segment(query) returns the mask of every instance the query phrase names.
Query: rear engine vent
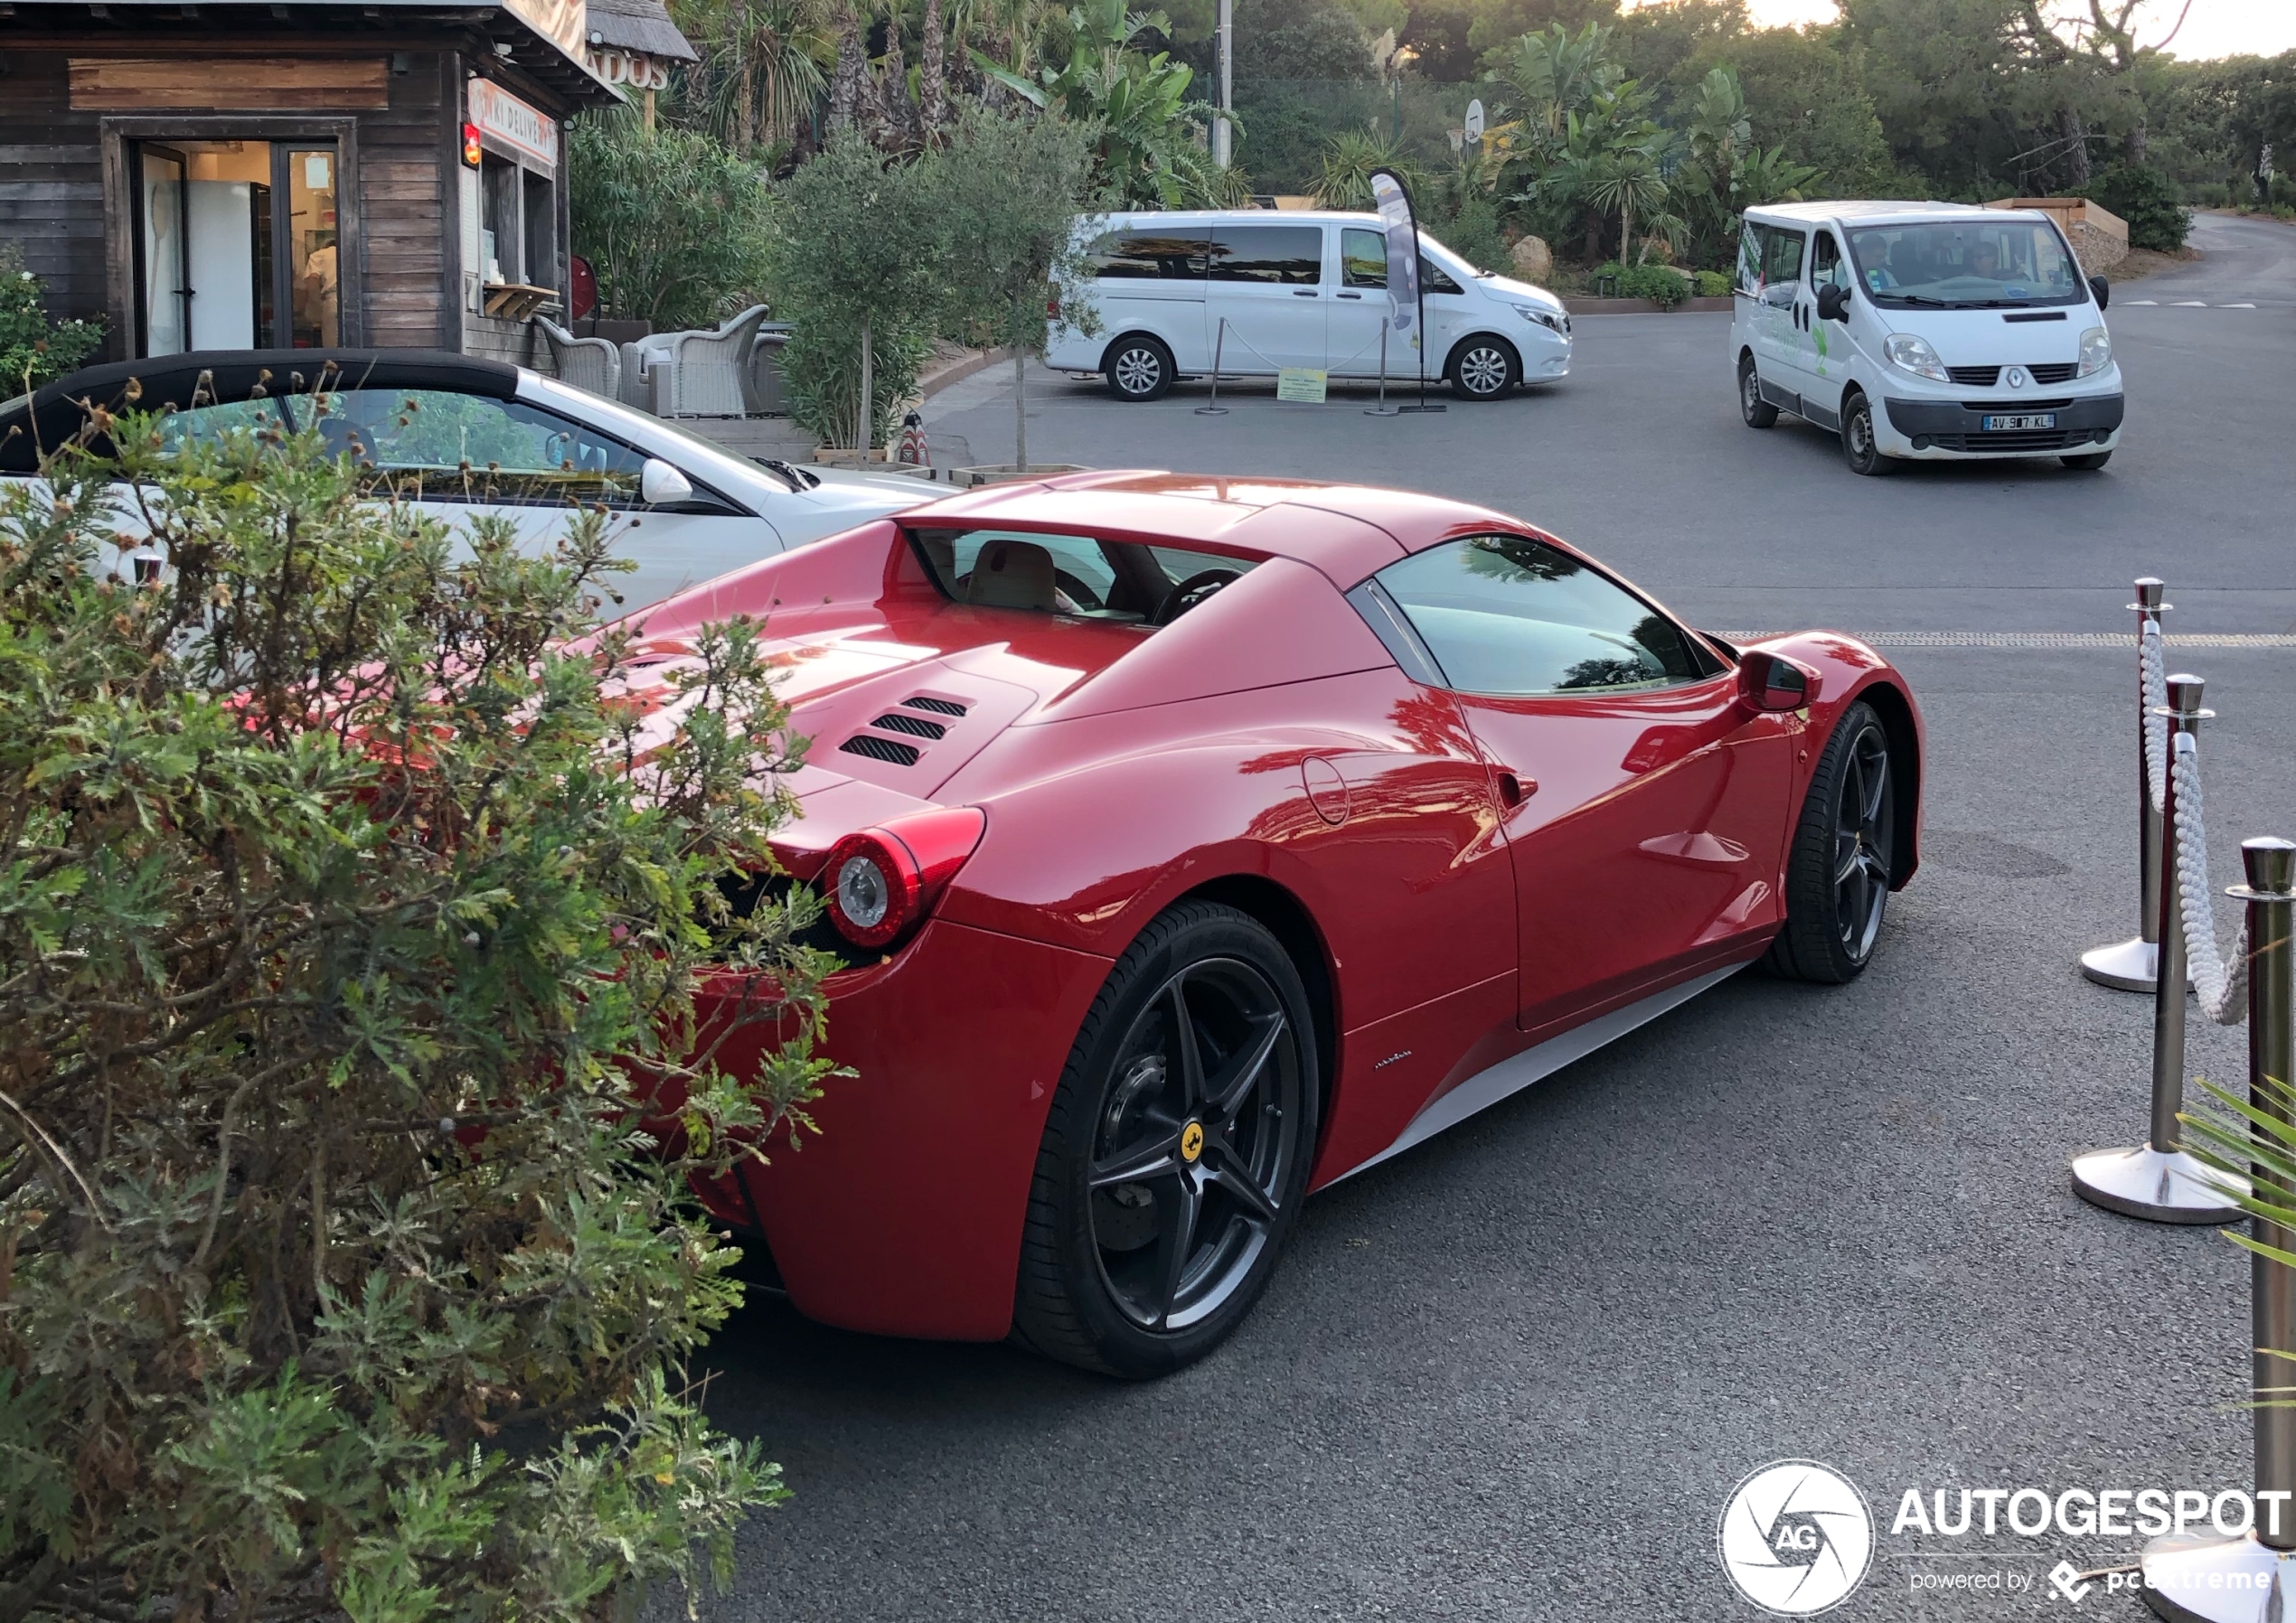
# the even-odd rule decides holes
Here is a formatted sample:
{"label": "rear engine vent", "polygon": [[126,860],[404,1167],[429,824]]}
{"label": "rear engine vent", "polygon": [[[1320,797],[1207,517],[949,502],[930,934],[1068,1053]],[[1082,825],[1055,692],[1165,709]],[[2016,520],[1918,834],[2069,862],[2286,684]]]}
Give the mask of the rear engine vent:
{"label": "rear engine vent", "polygon": [[942,724],[914,716],[894,711],[879,716],[870,725],[873,727],[927,739],[938,739],[945,736],[947,728]]}
{"label": "rear engine vent", "polygon": [[859,734],[850,738],[839,746],[841,750],[895,765],[912,765],[918,760],[920,752],[916,746],[895,740],[867,734]]}
{"label": "rear engine vent", "polygon": [[954,717],[961,717],[966,714],[967,707],[961,703],[932,697],[916,696],[901,700],[901,707]]}

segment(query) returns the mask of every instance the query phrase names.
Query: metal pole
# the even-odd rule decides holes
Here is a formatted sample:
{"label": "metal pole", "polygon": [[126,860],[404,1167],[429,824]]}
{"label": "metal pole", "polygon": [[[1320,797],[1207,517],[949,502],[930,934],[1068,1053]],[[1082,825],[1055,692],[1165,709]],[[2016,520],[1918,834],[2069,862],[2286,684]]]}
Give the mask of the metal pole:
{"label": "metal pole", "polygon": [[1233,19],[1231,0],[1219,0],[1218,16],[1219,54],[1219,112],[1214,127],[1214,159],[1219,167],[1225,168],[1231,164],[1232,126],[1227,115],[1232,111]]}
{"label": "metal pole", "polygon": [[1391,320],[1383,317],[1381,327],[1378,403],[1377,408],[1368,410],[1364,414],[1386,417],[1398,414],[1386,405],[1385,389],[1388,379],[1388,337],[1392,325]]}
{"label": "metal pole", "polygon": [[1225,320],[1223,315],[1217,331],[1210,403],[1205,407],[1196,408],[1195,415],[1226,415],[1226,409],[1217,405],[1217,394],[1224,347]]}
{"label": "metal pole", "polygon": [[[2252,1525],[2246,1533],[2229,1537],[2201,1534],[2155,1537],[2141,1555],[2142,1594],[2152,1609],[2163,1617],[2212,1623],[2254,1623],[2281,1618],[2286,1597],[2296,1593],[2296,1409],[2262,1406],[2268,1398],[2285,1399],[2294,1365],[2257,1351],[2253,1356],[2254,1461]],[[2253,1108],[2282,1122],[2291,1119],[2292,971],[2296,966],[2289,940],[2296,909],[2296,842],[2263,837],[2243,842],[2246,884],[2228,892],[2246,902],[2249,938],[2250,1102]],[[2289,1267],[2262,1256],[2252,1257],[2253,1346],[2296,1351],[2296,1301]],[[2287,1205],[2291,1196],[2263,1165],[2252,1163],[2252,1185],[2257,1196],[2277,1205]],[[2285,1247],[2292,1237],[2280,1225],[2252,1217],[2252,1235],[2260,1243]]]}
{"label": "metal pole", "polygon": [[[2290,1088],[2296,1083],[2296,1036],[2291,1030],[2296,996],[2290,934],[2296,919],[2296,843],[2271,837],[2244,840],[2243,853],[2247,883],[2230,893],[2246,901],[2250,947],[2248,996],[2251,1107],[2281,1123],[2291,1121]],[[2255,1488],[2296,1493],[2296,1408],[2264,1406],[2268,1397],[2286,1400],[2296,1365],[2260,1350],[2253,1353]],[[2289,1265],[2252,1254],[2253,1347],[2296,1352],[2296,1295]],[[2296,1501],[2283,1496],[2277,1517],[2258,1515],[2258,1537],[2275,1551],[2296,1550]],[[2296,1196],[2260,1163],[2251,1163],[2251,1181],[2256,1197],[2279,1206],[2296,1205]],[[2286,1251],[2296,1245],[2296,1234],[2262,1217],[2251,1217],[2254,1241]]]}
{"label": "metal pole", "polygon": [[[2079,962],[2083,974],[2092,981],[2119,990],[2144,992],[2153,991],[2160,937],[2160,891],[2161,818],[2152,806],[2144,753],[2144,737],[2147,707],[2141,653],[2138,684],[2138,734],[2137,769],[2140,811],[2141,926],[2139,937],[2085,952]],[[2137,601],[2129,606],[2137,614],[2138,641],[2141,651],[2148,627],[2157,627],[2170,606],[2163,601],[2164,582],[2148,576],[2133,582]]]}
{"label": "metal pole", "polygon": [[[2186,1033],[2187,968],[2177,857],[2176,789],[2171,773],[2163,803],[2159,915],[2166,924],[2160,942],[2149,1137],[2142,1149],[2103,1150],[2075,1158],[2071,1167],[2076,1192],[2094,1205],[2125,1215],[2170,1224],[2223,1224],[2238,1220],[2238,1208],[2228,1202],[2209,1168],[2182,1150],[2178,1116],[2183,1102]],[[2178,736],[2197,734],[2200,723],[2215,715],[2200,706],[2205,683],[2197,676],[2179,674],[2167,678],[2169,703],[2160,713],[2168,719],[2171,756]]]}

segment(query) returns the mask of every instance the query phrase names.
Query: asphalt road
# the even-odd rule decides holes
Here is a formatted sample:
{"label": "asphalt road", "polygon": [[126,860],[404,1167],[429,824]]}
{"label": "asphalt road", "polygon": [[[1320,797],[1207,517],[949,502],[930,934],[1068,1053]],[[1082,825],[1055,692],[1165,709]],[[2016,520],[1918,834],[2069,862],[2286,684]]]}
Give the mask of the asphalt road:
{"label": "asphalt road", "polygon": [[[899,1344],[821,1329],[769,1299],[748,1306],[710,1350],[712,1412],[785,1464],[795,1501],[743,1531],[737,1592],[701,1602],[706,1619],[1755,1618],[1717,1565],[1716,1517],[1741,1476],[1783,1456],[1827,1461],[1858,1483],[1881,1519],[1877,1559],[1841,1619],[2142,1615],[2127,1595],[2056,1599],[2046,1571],[2124,1561],[2131,1539],[1891,1536],[1888,1524],[1906,1487],[2246,1487],[2246,1262],[2213,1231],[2158,1228],[2087,1209],[2066,1186],[2068,1154],[2142,1137],[2150,1004],[2080,981],[2075,954],[2134,930],[2131,659],[2124,649],[1902,648],[1931,727],[1927,858],[1867,977],[1836,990],[1743,976],[1486,1114],[1313,1202],[1272,1290],[1235,1340],[1204,1365],[1153,1385],[1119,1386],[993,1346]],[[1700,623],[1737,631],[1814,624],[1872,632],[2124,631],[2131,577],[2167,577],[2178,631],[2296,631],[2287,377],[2296,355],[2296,231],[2268,223],[2203,219],[2204,262],[2121,288],[2111,318],[2131,390],[2128,444],[2102,474],[2069,474],[2049,462],[1851,476],[1829,436],[1795,425],[1755,435],[1736,420],[1721,316],[1588,318],[1571,380],[1516,402],[1387,420],[1237,389],[1228,417],[1195,417],[1200,386],[1143,408],[1044,373],[1031,380],[1031,453],[1079,464],[1305,474],[1411,485],[1493,502],[1587,546]],[[2203,740],[2217,884],[2232,883],[2240,835],[2293,833],[2291,649],[2192,649],[2171,662],[2206,673],[2220,718]],[[935,422],[988,461],[1010,446],[1011,398],[984,378],[940,398]],[[2244,1074],[2244,1032],[2195,1026],[2193,1068],[2232,1082]],[[2021,1573],[2031,1592],[1915,1590],[1915,1573]]]}

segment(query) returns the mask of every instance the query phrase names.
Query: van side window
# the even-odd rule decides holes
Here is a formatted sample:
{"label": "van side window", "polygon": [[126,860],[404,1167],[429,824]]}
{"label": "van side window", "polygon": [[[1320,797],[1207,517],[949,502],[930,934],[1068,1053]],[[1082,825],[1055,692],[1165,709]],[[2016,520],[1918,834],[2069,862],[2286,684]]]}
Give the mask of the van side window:
{"label": "van side window", "polygon": [[1313,286],[1321,284],[1324,231],[1321,226],[1219,226],[1211,232],[1209,277],[1213,280]]}
{"label": "van side window", "polygon": [[1343,229],[1341,239],[1341,286],[1351,288],[1384,289],[1387,284],[1386,242],[1383,233],[1373,230],[1351,227]]}
{"label": "van side window", "polygon": [[1764,270],[1765,282],[1772,286],[1799,282],[1802,275],[1806,239],[1801,230],[1764,225],[1762,229],[1764,240]]}
{"label": "van side window", "polygon": [[1736,290],[1758,297],[1763,286],[1764,249],[1763,228],[1748,221],[1743,227],[1736,267]]}
{"label": "van side window", "polygon": [[1094,277],[1172,280],[1202,280],[1207,273],[1209,242],[1202,234],[1179,235],[1164,232],[1127,230],[1105,233],[1093,244],[1090,253]]}
{"label": "van side window", "polygon": [[1850,283],[1848,268],[1842,260],[1838,243],[1831,231],[1821,230],[1815,236],[1811,249],[1811,282],[1813,288],[1833,286],[1848,286]]}

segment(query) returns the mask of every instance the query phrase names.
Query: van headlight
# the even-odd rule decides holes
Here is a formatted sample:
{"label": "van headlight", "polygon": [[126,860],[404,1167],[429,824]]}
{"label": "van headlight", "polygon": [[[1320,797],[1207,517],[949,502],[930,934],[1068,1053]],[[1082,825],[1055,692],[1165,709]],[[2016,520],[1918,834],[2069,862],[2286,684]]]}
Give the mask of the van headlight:
{"label": "van headlight", "polygon": [[2087,377],[2102,371],[2112,362],[2112,347],[2108,331],[2100,325],[2087,330],[2081,336],[2079,350],[2079,376]]}
{"label": "van headlight", "polygon": [[1910,372],[1942,382],[1951,382],[1951,378],[1936,352],[1927,340],[1916,334],[1893,333],[1885,340],[1884,350],[1886,357],[1893,364]]}
{"label": "van headlight", "polygon": [[1566,315],[1532,305],[1516,305],[1511,307],[1525,320],[1546,328],[1558,335],[1567,337],[1569,331],[1569,324]]}

